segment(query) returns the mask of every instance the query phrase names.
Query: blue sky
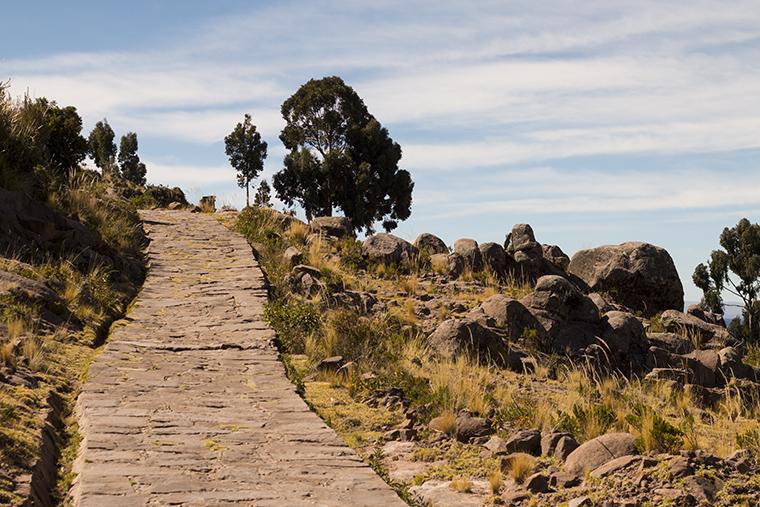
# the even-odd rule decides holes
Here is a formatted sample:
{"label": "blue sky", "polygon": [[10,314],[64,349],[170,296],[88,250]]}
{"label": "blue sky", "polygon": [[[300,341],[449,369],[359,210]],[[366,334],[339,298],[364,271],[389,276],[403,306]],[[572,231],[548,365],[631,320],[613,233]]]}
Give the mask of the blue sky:
{"label": "blue sky", "polygon": [[338,74],[353,86],[403,149],[402,166],[410,171],[416,183],[412,216],[396,233],[411,240],[420,232],[434,232],[450,242],[460,237],[501,242],[513,223],[532,223],[540,242],[558,244],[570,254],[581,248],[630,240],[648,241],[666,247],[675,259],[690,301],[700,296],[689,280],[694,265],[709,255],[722,228],[745,216],[756,222],[760,213],[760,1],[713,2],[477,1],[472,2],[352,1],[139,1],[125,2],[10,2],[3,6],[3,29],[0,33],[0,80],[10,79],[12,93],[45,96],[78,107],[88,129],[105,116],[119,134],[136,130],[150,181],[181,186],[194,198],[212,192],[223,202],[239,206],[245,201],[225,157],[222,139],[248,111],[271,146],[264,176],[269,178],[282,164],[280,103],[310,78]]}

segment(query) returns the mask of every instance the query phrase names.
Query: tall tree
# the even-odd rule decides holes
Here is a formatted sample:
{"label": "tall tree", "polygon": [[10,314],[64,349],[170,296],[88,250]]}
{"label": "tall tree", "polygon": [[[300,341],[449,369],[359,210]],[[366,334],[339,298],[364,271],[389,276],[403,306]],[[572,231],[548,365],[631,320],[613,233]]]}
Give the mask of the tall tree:
{"label": "tall tree", "polygon": [[725,228],[719,237],[722,250],[714,250],[707,264],[700,264],[696,267],[693,277],[694,284],[704,292],[702,304],[708,310],[722,312],[722,293],[727,292],[741,299],[744,306],[745,338],[757,341],[760,337],[760,330],[757,321],[760,316],[760,304],[757,297],[760,292],[760,224],[753,224],[744,217],[734,228]]}
{"label": "tall tree", "polygon": [[44,119],[46,127],[46,149],[51,169],[59,176],[63,175],[70,169],[77,167],[86,157],[88,149],[88,141],[81,135],[82,125],[82,120],[74,106],[60,107],[54,102],[49,102],[44,98],[40,98],[36,100],[44,109]]}
{"label": "tall tree", "polygon": [[250,205],[249,199],[250,183],[263,169],[263,164],[267,154],[267,143],[261,140],[261,135],[252,123],[250,114],[245,114],[243,122],[237,124],[231,133],[225,137],[225,150],[232,166],[237,172],[238,185],[246,190],[246,206]]}
{"label": "tall tree", "polygon": [[138,142],[136,133],[130,132],[121,137],[118,158],[122,176],[129,181],[139,185],[144,185],[146,181],[146,166],[141,162],[137,153],[138,149]]}
{"label": "tall tree", "polygon": [[271,207],[271,188],[266,179],[263,179],[260,183],[254,198],[254,206],[261,207]]}
{"label": "tall tree", "polygon": [[340,78],[334,76],[308,82],[282,104],[281,113],[287,124],[279,136],[289,151],[285,158],[283,169],[275,174],[273,184],[279,198],[288,205],[298,202],[304,209],[308,219],[320,215],[332,215],[334,208],[340,209],[351,221],[355,228],[372,232],[374,224],[379,220],[387,231],[394,229],[400,221],[410,217],[413,185],[409,172],[397,167],[402,155],[400,146],[391,139],[387,131],[370,113],[359,95]]}
{"label": "tall tree", "polygon": [[88,139],[90,154],[94,161],[97,167],[101,169],[104,175],[108,175],[119,172],[115,164],[116,150],[116,146],[114,142],[115,134],[106,119],[98,122],[95,127],[91,132]]}

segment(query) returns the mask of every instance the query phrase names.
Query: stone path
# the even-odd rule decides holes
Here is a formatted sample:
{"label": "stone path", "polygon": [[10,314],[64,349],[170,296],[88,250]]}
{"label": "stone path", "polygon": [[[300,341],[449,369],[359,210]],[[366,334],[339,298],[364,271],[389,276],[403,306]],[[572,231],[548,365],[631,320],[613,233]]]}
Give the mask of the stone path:
{"label": "stone path", "polygon": [[404,502],[316,415],[310,411],[289,382],[270,342],[275,333],[262,321],[262,308],[267,298],[262,273],[245,240],[218,223],[212,216],[178,211],[150,211],[142,214],[152,242],[149,249],[150,273],[125,325],[116,328],[106,346],[90,367],[89,378],[76,406],[83,440],[75,469],[78,474],[70,495],[73,505],[101,507],[152,505],[403,506]]}

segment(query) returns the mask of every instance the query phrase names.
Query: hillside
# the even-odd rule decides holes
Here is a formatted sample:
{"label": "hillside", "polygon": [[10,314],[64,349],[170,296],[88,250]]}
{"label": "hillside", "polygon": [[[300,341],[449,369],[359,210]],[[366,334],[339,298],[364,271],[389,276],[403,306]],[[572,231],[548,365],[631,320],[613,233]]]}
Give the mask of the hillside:
{"label": "hillside", "polygon": [[314,409],[413,505],[504,505],[750,505],[760,492],[759,365],[745,363],[757,361],[757,352],[736,341],[714,316],[695,310],[683,314],[683,290],[668,253],[652,245],[632,243],[582,251],[570,260],[557,246],[541,245],[528,225],[516,225],[507,236],[506,245],[459,240],[451,250],[432,234],[421,235],[413,245],[392,235],[378,234],[358,243],[343,218],[319,218],[308,224],[274,211],[248,208],[238,216],[226,212],[221,219],[247,236],[272,285],[265,315],[278,333],[281,351],[292,377]]}

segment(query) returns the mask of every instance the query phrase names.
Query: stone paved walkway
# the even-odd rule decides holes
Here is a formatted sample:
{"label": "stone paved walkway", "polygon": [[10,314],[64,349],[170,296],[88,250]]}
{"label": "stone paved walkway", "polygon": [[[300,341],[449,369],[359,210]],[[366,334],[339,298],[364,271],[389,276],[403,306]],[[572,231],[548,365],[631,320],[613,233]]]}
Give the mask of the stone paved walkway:
{"label": "stone paved walkway", "polygon": [[75,469],[78,474],[70,495],[73,505],[104,507],[151,505],[405,506],[392,490],[297,396],[270,342],[275,333],[262,321],[262,309],[266,299],[263,276],[245,240],[218,223],[212,216],[178,211],[154,211],[142,213],[150,239],[150,274],[125,325],[116,328],[104,350],[91,365],[88,381],[78,401],[77,412],[83,440]]}

